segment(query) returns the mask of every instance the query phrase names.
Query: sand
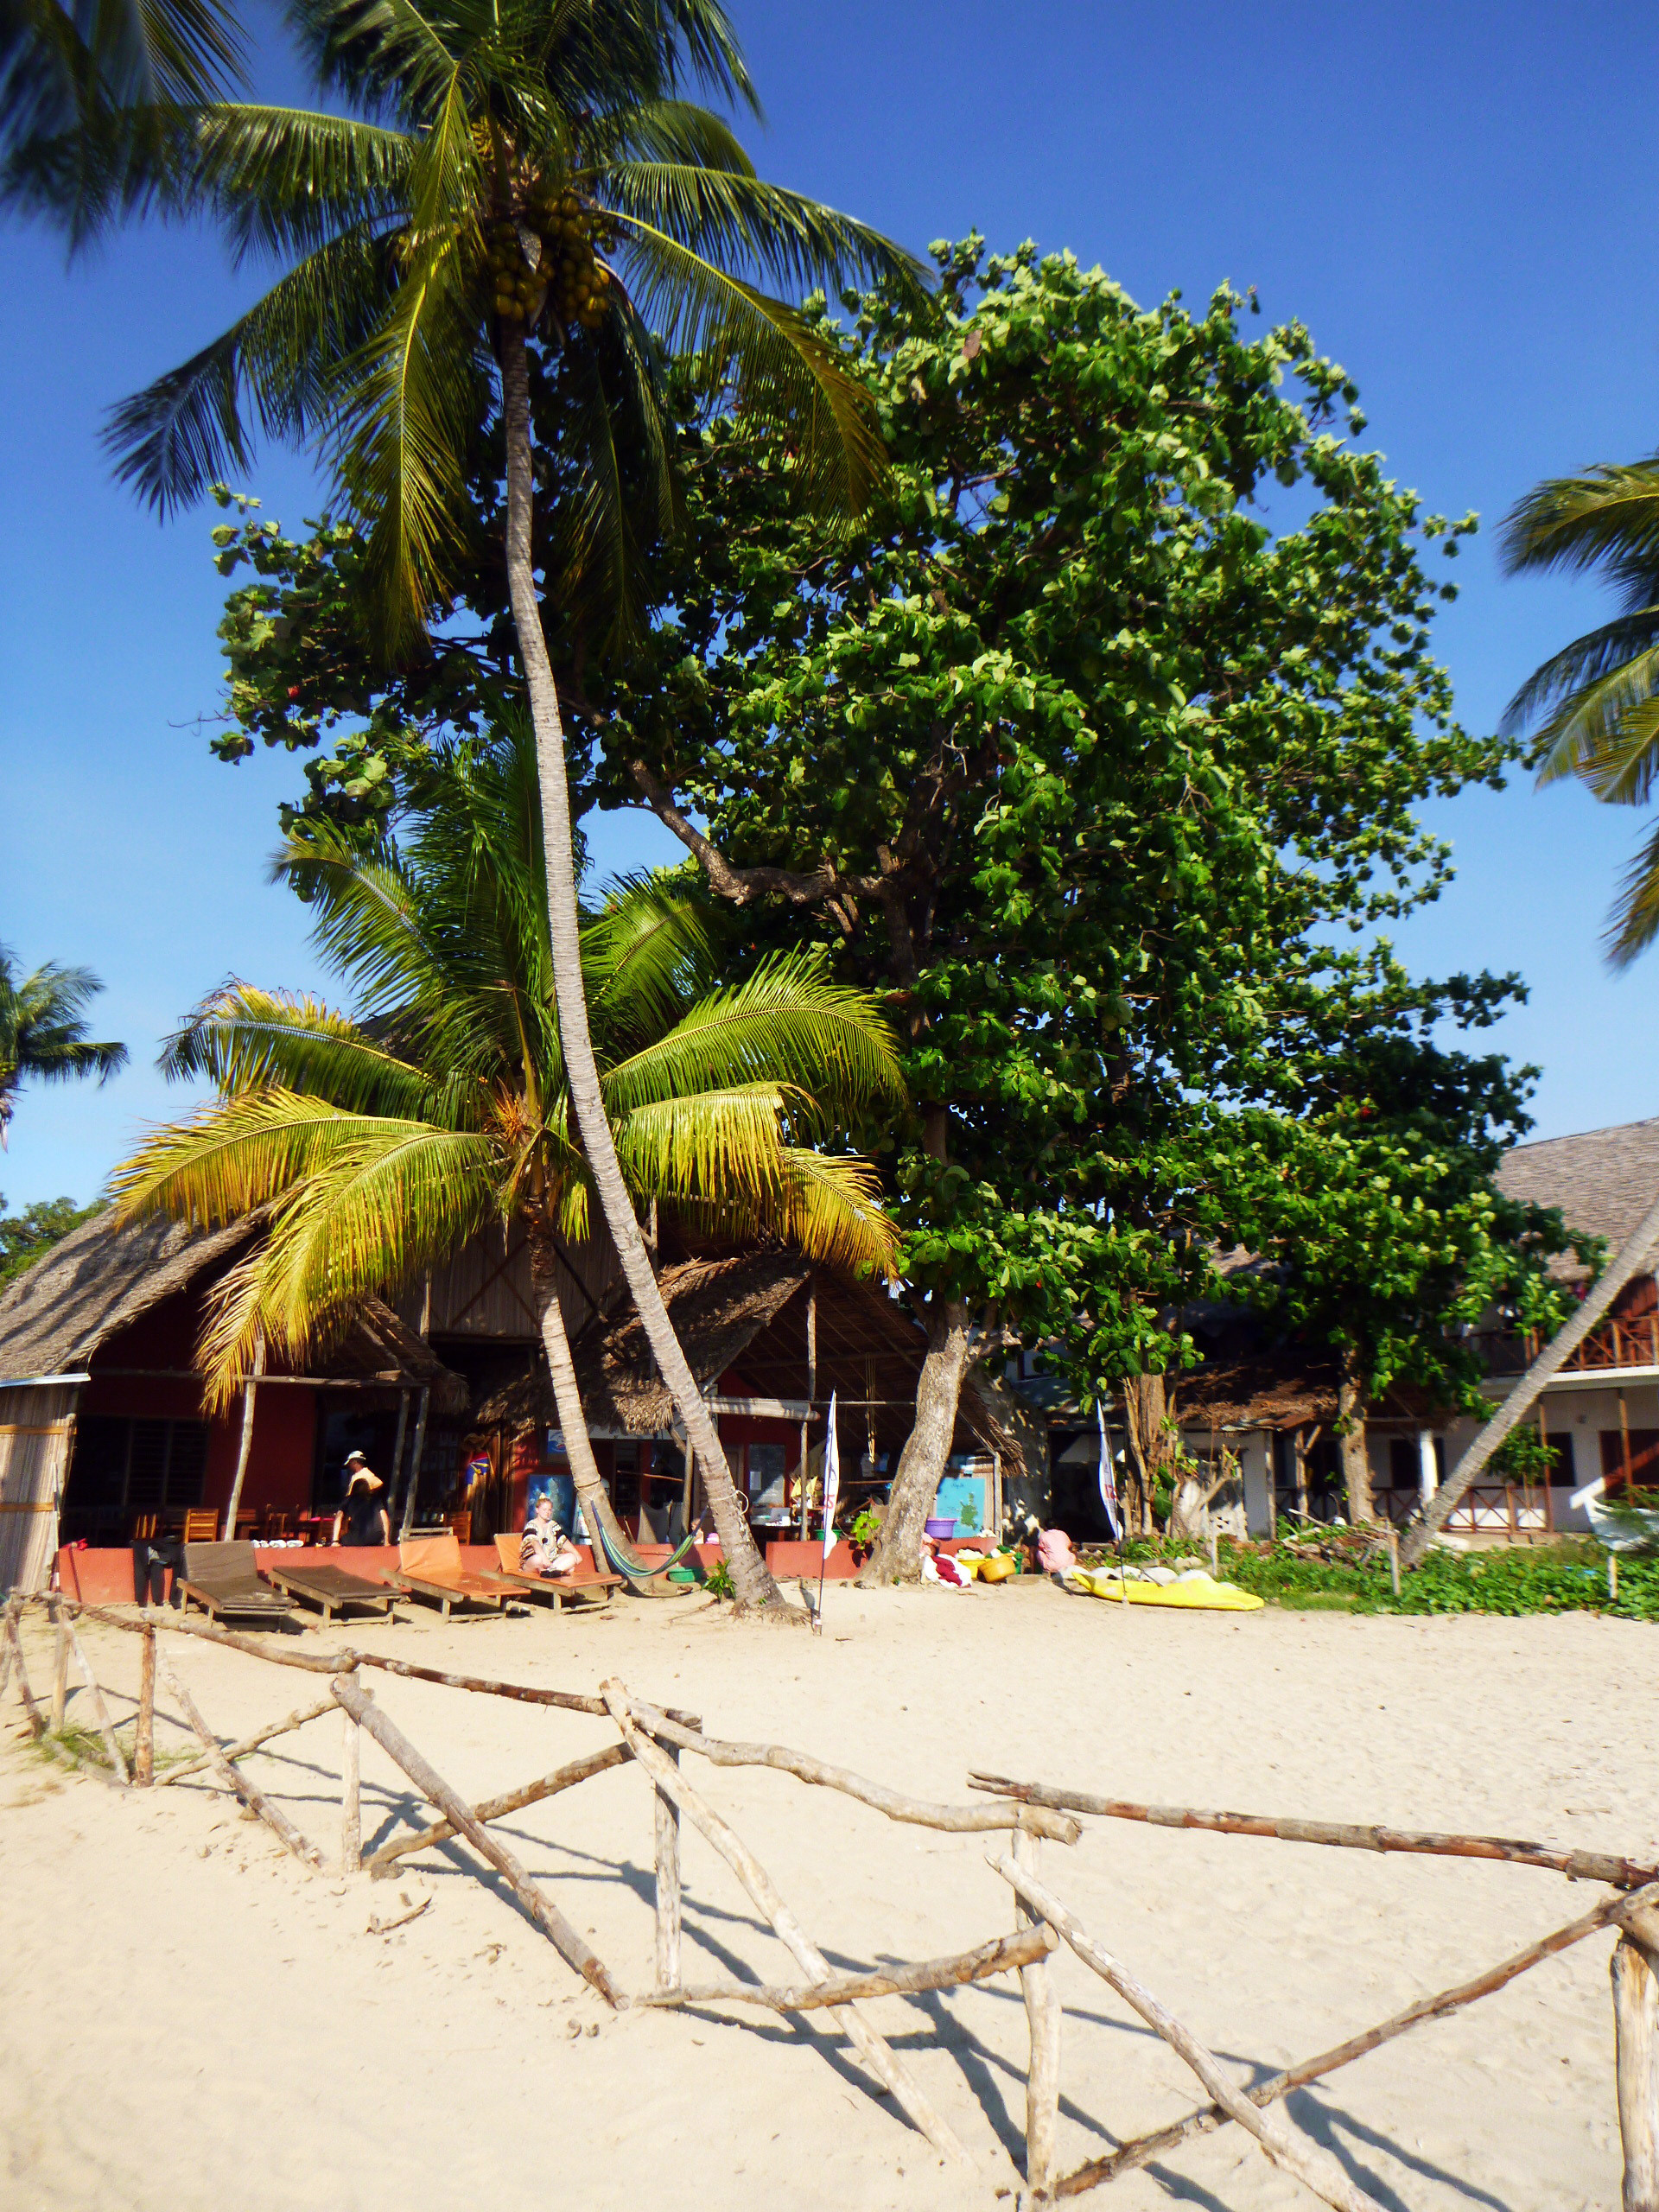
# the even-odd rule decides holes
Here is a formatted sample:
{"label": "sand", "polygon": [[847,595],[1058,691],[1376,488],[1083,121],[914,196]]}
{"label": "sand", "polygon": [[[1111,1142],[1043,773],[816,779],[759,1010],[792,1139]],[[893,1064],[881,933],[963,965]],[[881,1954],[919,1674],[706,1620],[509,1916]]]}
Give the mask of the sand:
{"label": "sand", "polygon": [[[0,1751],[0,2205],[430,2212],[470,2200],[499,2208],[988,2207],[1020,2186],[1026,2030],[1014,1980],[869,2009],[982,2166],[983,2186],[953,2175],[867,2082],[826,2021],[605,2009],[463,1848],[425,1854],[389,1883],[308,1875],[205,1783],[125,1797],[49,1767],[23,1745],[8,1692]],[[914,1792],[962,1802],[969,1766],[1166,1802],[1542,1837],[1641,1855],[1659,1845],[1659,1792],[1646,1713],[1658,1640],[1643,1625],[1591,1618],[1407,1620],[1269,1611],[1242,1618],[1130,1612],[1030,1583],[965,1596],[830,1588],[823,1638],[739,1627],[694,1601],[618,1605],[612,1616],[353,1627],[353,1643],[469,1671],[588,1691],[611,1675],[734,1737],[781,1739]],[[1091,1930],[1249,2079],[1332,2043],[1586,1910],[1603,1892],[1529,1869],[1394,1858],[1095,1822],[1075,1849],[1044,1846],[1044,1875]],[[1288,2111],[1385,2207],[1565,2212],[1618,2202],[1607,1936],[1599,1936],[1455,2019],[1429,2025],[1290,2101]],[[772,1772],[717,1770],[692,1758],[687,1774],[732,1819],[832,1962],[848,1968],[965,1948],[1012,1923],[984,1840],[914,1829]],[[649,1986],[652,1938],[651,1802],[643,1776],[626,1766],[503,1823],[507,1840],[630,1989]],[[1195,2101],[1185,2069],[1075,1958],[1056,1964],[1066,2008],[1059,2156],[1067,2168]],[[371,1675],[374,1694],[448,1780],[474,1797],[505,1789],[608,1738],[603,1722]],[[1103,2206],[1280,2207],[1314,2201],[1228,2128],[1091,2199]],[[786,1975],[787,1958],[702,1838],[686,1835],[686,1978]],[[308,1699],[316,1679],[175,1638],[175,1663],[216,1729],[239,1733]],[[332,1857],[338,1848],[341,1726],[332,1715],[251,1762],[253,1777]],[[413,1806],[400,1775],[365,1744],[365,1839]],[[135,1690],[137,1639],[89,1630],[102,1678]],[[36,1691],[48,1677],[46,1630],[27,1630]],[[391,1934],[374,1925],[427,1902]]]}

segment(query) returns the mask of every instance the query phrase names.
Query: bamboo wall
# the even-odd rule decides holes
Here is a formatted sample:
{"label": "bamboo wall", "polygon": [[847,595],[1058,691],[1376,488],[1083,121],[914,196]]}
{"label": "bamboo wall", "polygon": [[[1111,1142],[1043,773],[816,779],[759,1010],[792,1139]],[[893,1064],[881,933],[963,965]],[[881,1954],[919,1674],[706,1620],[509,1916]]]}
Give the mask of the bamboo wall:
{"label": "bamboo wall", "polygon": [[59,1510],[69,1462],[79,1385],[70,1383],[0,1389],[0,1588],[33,1592],[45,1588],[56,1549]]}

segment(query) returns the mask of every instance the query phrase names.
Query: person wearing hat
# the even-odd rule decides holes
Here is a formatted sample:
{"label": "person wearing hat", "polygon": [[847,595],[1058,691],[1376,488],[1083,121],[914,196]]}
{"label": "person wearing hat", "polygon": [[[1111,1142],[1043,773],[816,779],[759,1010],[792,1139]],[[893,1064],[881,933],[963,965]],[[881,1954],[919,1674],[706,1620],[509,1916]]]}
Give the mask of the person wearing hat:
{"label": "person wearing hat", "polygon": [[385,1546],[391,1543],[390,1519],[385,1498],[385,1484],[370,1467],[360,1450],[349,1452],[345,1462],[346,1495],[334,1518],[332,1541],[336,1547],[341,1543],[344,1527],[344,1542],[354,1547]]}

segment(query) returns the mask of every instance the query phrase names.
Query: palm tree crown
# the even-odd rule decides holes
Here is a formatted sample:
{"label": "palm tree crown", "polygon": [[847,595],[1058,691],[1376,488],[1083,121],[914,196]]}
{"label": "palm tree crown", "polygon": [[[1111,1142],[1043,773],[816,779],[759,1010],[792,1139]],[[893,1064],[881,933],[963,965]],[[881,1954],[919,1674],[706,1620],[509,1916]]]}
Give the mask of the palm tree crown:
{"label": "palm tree crown", "polygon": [[[798,313],[757,289],[756,276],[792,288],[914,269],[910,257],[874,232],[809,200],[761,181],[727,122],[681,94],[696,86],[753,107],[753,92],[723,9],[702,0],[290,0],[289,18],[325,89],[353,107],[349,117],[230,103],[175,110],[168,148],[140,192],[165,210],[216,214],[238,257],[276,258],[285,273],[229,330],[120,409],[111,433],[124,473],[162,507],[194,499],[249,456],[249,429],[323,444],[370,541],[392,632],[405,637],[444,601],[457,556],[463,486],[508,344],[531,334],[559,364],[561,433],[581,486],[561,524],[572,568],[600,566],[620,593],[630,537],[667,518],[674,499],[659,396],[665,352],[702,355],[715,380],[734,374],[746,406],[792,419],[804,468],[822,492],[856,498],[878,454],[865,402]],[[646,482],[643,502],[625,492],[630,457]]]}
{"label": "palm tree crown", "polygon": [[[1599,572],[1617,590],[1621,604],[1615,618],[1575,639],[1537,668],[1510,703],[1505,723],[1512,729],[1533,728],[1541,784],[1577,776],[1605,804],[1645,805],[1659,774],[1659,459],[1630,465],[1602,465],[1575,477],[1542,482],[1512,510],[1504,527],[1501,554],[1508,571]],[[1659,935],[1659,830],[1641,846],[1622,887],[1607,936],[1609,956],[1616,965],[1628,964]]]}
{"label": "palm tree crown", "polygon": [[127,1063],[127,1048],[120,1043],[90,1041],[84,1011],[104,986],[91,970],[48,963],[28,976],[17,976],[13,954],[0,945],[0,1148],[5,1148],[17,1090],[24,1080],[63,1081],[96,1077],[100,1084]]}
{"label": "palm tree crown", "polygon": [[[314,904],[318,945],[358,994],[357,1014],[238,982],[215,994],[165,1051],[169,1073],[212,1077],[220,1095],[186,1124],[157,1131],[115,1179],[125,1212],[162,1211],[214,1224],[273,1207],[272,1232],[228,1283],[207,1344],[211,1394],[222,1399],[246,1373],[257,1334],[298,1354],[338,1328],[365,1292],[395,1289],[487,1226],[517,1217],[544,1256],[591,1232],[590,1172],[573,1123],[553,998],[533,745],[519,733],[456,746],[438,757],[401,837],[359,849],[331,826],[306,826],[279,853],[276,868]],[[607,1106],[635,1205],[664,1210],[694,1236],[783,1238],[830,1263],[866,1271],[890,1268],[895,1243],[866,1163],[812,1145],[899,1087],[894,1048],[871,1001],[828,982],[810,956],[769,960],[734,985],[719,982],[719,918],[696,896],[652,879],[634,879],[585,916],[582,954]]]}

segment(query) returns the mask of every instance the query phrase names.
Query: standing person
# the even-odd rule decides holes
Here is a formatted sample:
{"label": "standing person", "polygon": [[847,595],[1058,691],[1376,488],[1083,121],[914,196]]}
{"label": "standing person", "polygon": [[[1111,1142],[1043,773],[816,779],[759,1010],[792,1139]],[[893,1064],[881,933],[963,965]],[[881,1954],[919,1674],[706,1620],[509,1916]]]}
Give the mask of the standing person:
{"label": "standing person", "polygon": [[388,1546],[391,1541],[390,1518],[386,1505],[384,1482],[371,1470],[362,1452],[350,1452],[346,1459],[346,1491],[345,1498],[334,1518],[331,1542],[340,1546],[344,1525],[346,1542],[353,1547]]}

